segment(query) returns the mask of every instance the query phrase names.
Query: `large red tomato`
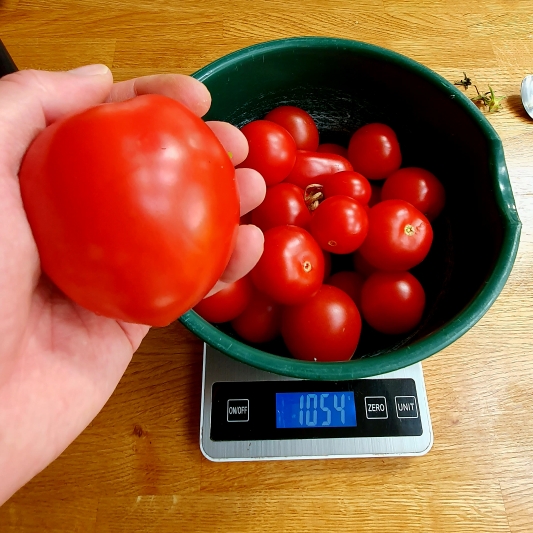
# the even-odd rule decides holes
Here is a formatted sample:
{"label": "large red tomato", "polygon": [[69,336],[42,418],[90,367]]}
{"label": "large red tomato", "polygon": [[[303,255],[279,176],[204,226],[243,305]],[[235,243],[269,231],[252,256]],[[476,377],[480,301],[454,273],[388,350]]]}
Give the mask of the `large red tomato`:
{"label": "large red tomato", "polygon": [[348,151],[348,158],[352,165],[354,170],[362,174],[368,179],[384,179],[400,167],[402,159],[400,147],[395,133],[389,126],[379,123],[372,123],[364,126],[355,131],[350,140]]}
{"label": "large red tomato", "polygon": [[315,293],[321,287],[324,277],[324,256],[319,246],[310,234],[303,229],[296,226],[276,226],[265,232],[264,251],[259,261],[250,274],[253,282],[256,287],[277,302],[286,305],[292,305],[300,303]]}
{"label": "large red tomato", "polygon": [[313,361],[345,361],[351,359],[357,347],[361,331],[361,318],[356,305],[348,295],[336,287],[324,284],[316,294],[299,305],[285,307],[282,312],[281,333],[287,347],[295,358]]}
{"label": "large red tomato", "polygon": [[367,236],[358,251],[366,261],[380,270],[393,271],[409,270],[423,261],[430,249],[433,238],[433,231],[430,223],[426,217],[412,205],[403,200],[387,200],[377,204],[368,211],[369,227]]}
{"label": "large red tomato", "polygon": [[317,149],[319,142],[319,135],[317,127],[312,117],[307,112],[300,108],[293,106],[279,106],[268,113],[265,117],[265,119],[276,123],[285,128],[291,135],[295,141],[297,149],[313,151]]}
{"label": "large red tomato", "polygon": [[26,154],[20,172],[20,183],[23,202],[40,255],[42,269],[65,294],[84,307],[102,315],[131,322],[162,326],[169,323],[198,303],[213,286],[224,270],[232,253],[239,221],[239,202],[232,164],[225,150],[206,124],[180,103],[159,95],[145,95],[120,103],[104,104],[64,118],[52,124],[37,137]]}
{"label": "large red tomato", "polygon": [[243,167],[252,168],[258,171],[263,177],[267,186],[271,186],[284,180],[289,174],[294,165],[296,157],[296,145],[294,140],[287,130],[278,124],[265,120],[255,120],[240,128],[248,141],[249,149],[248,157],[239,165]]}

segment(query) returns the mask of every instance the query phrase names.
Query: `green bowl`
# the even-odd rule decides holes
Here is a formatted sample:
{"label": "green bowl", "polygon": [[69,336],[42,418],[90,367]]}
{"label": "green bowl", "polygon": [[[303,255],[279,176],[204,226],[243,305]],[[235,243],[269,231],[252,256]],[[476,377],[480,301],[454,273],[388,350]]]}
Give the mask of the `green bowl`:
{"label": "green bowl", "polygon": [[485,117],[463,92],[426,67],[394,52],[364,43],[347,40],[309,37],[279,40],[256,45],[225,56],[196,72],[193,76],[206,84],[212,94],[213,104],[206,119],[227,121],[239,127],[252,120],[261,118],[274,107],[284,104],[302,107],[313,116],[321,133],[321,141],[346,143],[354,129],[370,122],[385,122],[397,132],[402,150],[404,166],[422,166],[435,173],[444,184],[447,195],[447,207],[434,223],[435,238],[430,255],[413,272],[423,284],[427,295],[426,313],[420,326],[408,335],[391,337],[364,330],[354,359],[348,362],[324,363],[301,361],[288,357],[281,342],[255,347],[245,344],[226,326],[214,327],[191,310],[180,318],[183,324],[207,343],[235,359],[270,372],[299,378],[323,380],[344,380],[371,376],[402,368],[422,360],[446,347],[466,332],[484,315],[501,291],[511,271],[518,247],[521,225],[516,209],[500,139]]}

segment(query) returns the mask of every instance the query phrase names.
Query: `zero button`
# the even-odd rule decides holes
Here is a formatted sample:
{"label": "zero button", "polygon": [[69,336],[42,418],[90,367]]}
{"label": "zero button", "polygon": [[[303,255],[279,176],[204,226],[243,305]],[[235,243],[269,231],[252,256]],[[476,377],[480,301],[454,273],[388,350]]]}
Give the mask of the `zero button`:
{"label": "zero button", "polygon": [[374,396],[372,397],[365,397],[365,405],[366,415],[367,419],[387,419],[388,417],[387,404],[385,396]]}

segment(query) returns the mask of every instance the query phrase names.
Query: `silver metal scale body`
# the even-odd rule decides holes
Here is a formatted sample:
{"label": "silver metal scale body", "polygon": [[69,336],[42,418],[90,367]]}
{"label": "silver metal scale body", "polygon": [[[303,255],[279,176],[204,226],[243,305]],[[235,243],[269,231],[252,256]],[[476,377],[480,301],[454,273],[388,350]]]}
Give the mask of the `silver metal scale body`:
{"label": "silver metal scale body", "polygon": [[200,435],[200,448],[205,457],[213,461],[237,461],[415,456],[427,454],[433,443],[433,435],[421,363],[383,375],[346,382],[330,382],[299,380],[269,373],[231,359],[208,345],[204,345],[204,355]]}

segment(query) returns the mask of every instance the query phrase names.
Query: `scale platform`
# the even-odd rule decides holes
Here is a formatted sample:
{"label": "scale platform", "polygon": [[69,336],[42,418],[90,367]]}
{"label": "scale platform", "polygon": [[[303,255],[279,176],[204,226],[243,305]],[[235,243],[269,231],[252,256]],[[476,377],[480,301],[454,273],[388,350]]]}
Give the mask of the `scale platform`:
{"label": "scale platform", "polygon": [[421,362],[400,370],[374,377],[349,381],[332,382],[301,380],[278,375],[260,370],[232,359],[208,345],[204,345],[200,437],[200,448],[206,458],[213,461],[241,461],[416,456],[425,454],[432,448],[433,436]]}

